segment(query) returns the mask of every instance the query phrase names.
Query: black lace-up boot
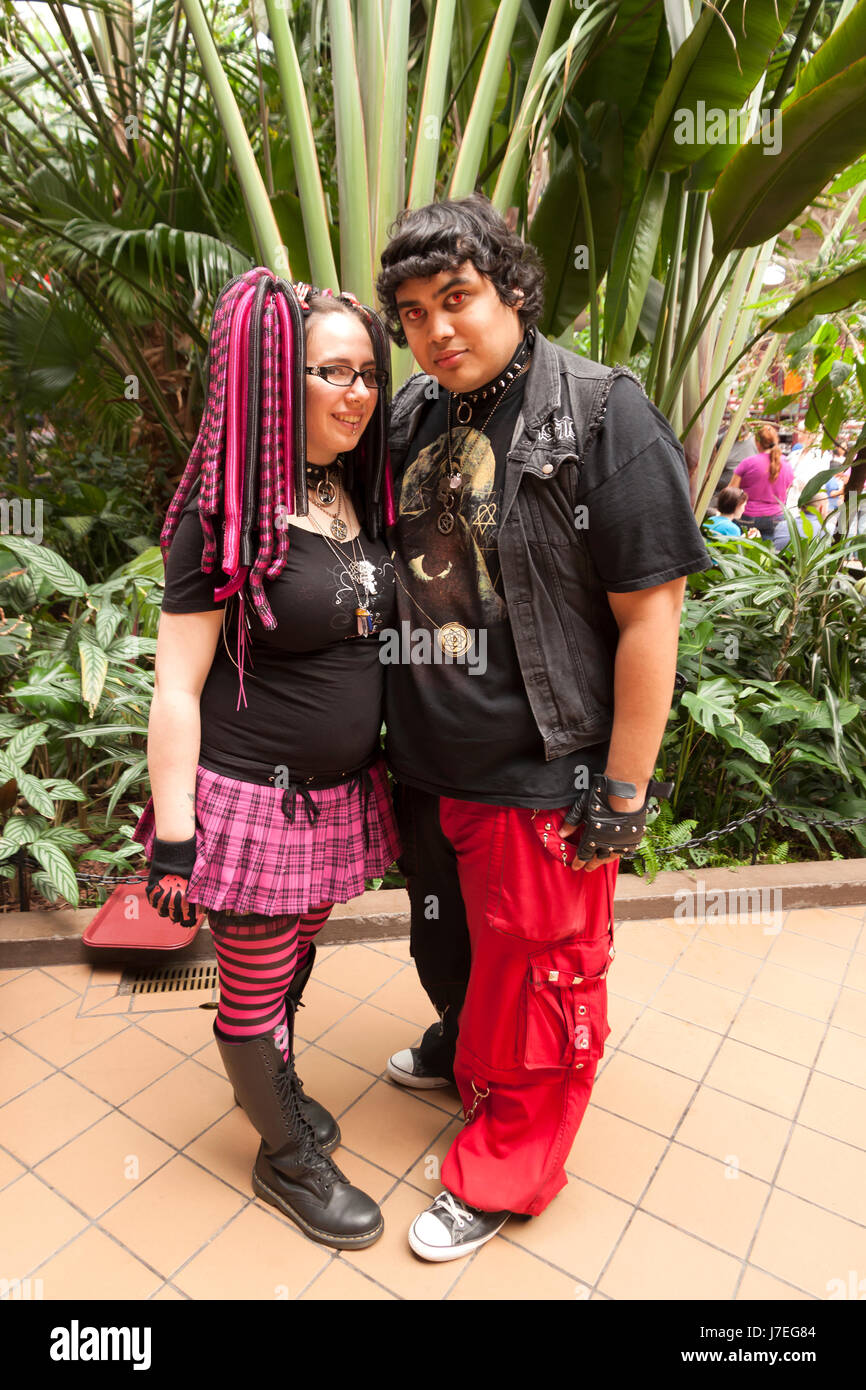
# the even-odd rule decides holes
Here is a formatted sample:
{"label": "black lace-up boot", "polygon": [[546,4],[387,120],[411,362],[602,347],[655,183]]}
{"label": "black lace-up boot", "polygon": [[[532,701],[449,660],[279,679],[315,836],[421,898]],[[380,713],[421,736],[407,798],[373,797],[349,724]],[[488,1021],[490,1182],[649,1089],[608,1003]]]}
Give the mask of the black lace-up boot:
{"label": "black lace-up boot", "polygon": [[[337,1121],[324,1106],[306,1094],[301,1080],[294,1069],[294,1041],[295,1015],[298,1008],[302,1007],[301,996],[311,974],[315,957],[315,946],[310,943],[308,960],[301,972],[295,976],[285,996],[287,1012],[289,1067],[303,1113],[315,1132],[317,1143],[324,1153],[329,1154],[334,1151],[341,1141],[341,1132]],[[243,1104],[236,1092],[234,1099],[239,1106]]]}
{"label": "black lace-up boot", "polygon": [[294,1074],[299,1100],[305,1117],[314,1129],[319,1147],[326,1153],[330,1153],[340,1144],[341,1134],[337,1121],[324,1106],[306,1094],[301,1080],[294,1069],[295,1065],[294,1037],[295,1033],[295,1016],[298,1008],[303,1007],[301,997],[312,972],[316,951],[315,945],[310,941],[308,958],[303,968],[294,978],[285,996],[287,1011],[289,1047],[289,1065]]}
{"label": "black lace-up boot", "polygon": [[376,1242],[385,1225],[379,1207],[370,1197],[351,1185],[339,1168],[318,1146],[315,1133],[303,1111],[295,1078],[270,1034],[241,1043],[229,1043],[213,1028],[226,1073],[246,1114],[263,1139],[252,1172],[252,1189],[262,1200],[284,1212],[311,1240],[340,1249],[361,1249]]}

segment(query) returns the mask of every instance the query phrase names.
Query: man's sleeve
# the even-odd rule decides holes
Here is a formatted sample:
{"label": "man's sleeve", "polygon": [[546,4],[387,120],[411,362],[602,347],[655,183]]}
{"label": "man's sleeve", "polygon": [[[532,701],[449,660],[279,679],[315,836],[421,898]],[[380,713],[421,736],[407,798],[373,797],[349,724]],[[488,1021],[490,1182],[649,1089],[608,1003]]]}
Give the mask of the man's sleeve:
{"label": "man's sleeve", "polygon": [[660,585],[673,579],[712,567],[712,561],[696,521],[689,496],[688,473],[683,451],[664,416],[650,403],[636,383],[623,376],[611,385],[604,424],[588,451],[582,467],[577,501],[587,507],[584,521],[589,549],[604,588],[612,592],[627,592]]}

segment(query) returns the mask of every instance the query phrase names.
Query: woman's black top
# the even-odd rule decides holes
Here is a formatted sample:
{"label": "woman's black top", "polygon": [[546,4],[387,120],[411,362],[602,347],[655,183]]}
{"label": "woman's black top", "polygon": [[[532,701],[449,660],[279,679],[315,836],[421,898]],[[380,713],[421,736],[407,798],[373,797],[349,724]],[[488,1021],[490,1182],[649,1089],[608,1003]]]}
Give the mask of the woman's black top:
{"label": "woman's black top", "polygon": [[[394,625],[394,566],[384,542],[371,542],[362,530],[354,542],[326,541],[321,535],[291,525],[287,563],[279,577],[263,585],[278,627],[267,631],[247,599],[245,607],[250,619],[244,663],[245,704],[240,701],[237,662],[238,598],[231,598],[213,662],[201,695],[201,764],[212,771],[243,780],[284,783],[285,771],[299,777],[351,770],[363,763],[377,746],[382,720],[383,680],[379,636],[358,637],[355,609],[365,594],[353,566],[361,558],[374,566],[375,595],[370,606],[380,628]],[[224,582],[223,572],[201,573],[203,538],[195,495],[186,505],[168,553],[163,611],[179,615],[227,608],[214,600],[214,589]]]}

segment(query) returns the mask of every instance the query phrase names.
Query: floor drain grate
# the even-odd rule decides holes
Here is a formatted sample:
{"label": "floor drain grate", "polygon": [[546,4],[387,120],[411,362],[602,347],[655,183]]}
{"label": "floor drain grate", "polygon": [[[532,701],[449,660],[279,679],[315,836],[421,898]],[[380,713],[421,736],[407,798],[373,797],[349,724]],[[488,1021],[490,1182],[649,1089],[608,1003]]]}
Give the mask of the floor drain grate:
{"label": "floor drain grate", "polygon": [[172,964],[145,971],[135,970],[124,971],[118,989],[119,994],[146,994],[172,992],[194,989],[212,989],[218,986],[218,968],[216,962],[189,962]]}

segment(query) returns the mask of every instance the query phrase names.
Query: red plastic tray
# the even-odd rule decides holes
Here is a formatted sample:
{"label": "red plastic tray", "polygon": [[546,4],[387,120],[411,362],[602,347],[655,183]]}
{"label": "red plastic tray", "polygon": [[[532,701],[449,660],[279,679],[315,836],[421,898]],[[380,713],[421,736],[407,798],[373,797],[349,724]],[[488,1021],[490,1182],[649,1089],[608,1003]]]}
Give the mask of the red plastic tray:
{"label": "red plastic tray", "polygon": [[117,886],[83,933],[81,942],[90,948],[110,950],[142,950],[164,952],[178,951],[189,945],[197,935],[203,916],[195,927],[187,928],[157,914],[145,897],[146,884],[141,882]]}

